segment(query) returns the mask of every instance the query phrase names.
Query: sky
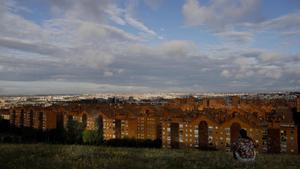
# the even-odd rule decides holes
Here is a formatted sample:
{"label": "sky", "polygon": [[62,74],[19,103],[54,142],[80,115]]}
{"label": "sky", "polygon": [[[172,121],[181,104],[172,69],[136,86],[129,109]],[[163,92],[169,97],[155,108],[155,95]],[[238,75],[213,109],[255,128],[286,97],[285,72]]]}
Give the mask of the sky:
{"label": "sky", "polygon": [[290,91],[300,90],[300,0],[294,0],[25,0],[0,0],[0,95],[47,94],[71,94],[113,92],[251,92]]}

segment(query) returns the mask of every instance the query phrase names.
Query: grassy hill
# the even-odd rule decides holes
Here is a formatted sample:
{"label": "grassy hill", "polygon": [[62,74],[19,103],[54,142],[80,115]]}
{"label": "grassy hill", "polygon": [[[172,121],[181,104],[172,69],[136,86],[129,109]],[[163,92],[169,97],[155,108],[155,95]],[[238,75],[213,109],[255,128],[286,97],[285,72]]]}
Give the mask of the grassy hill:
{"label": "grassy hill", "polygon": [[252,163],[241,163],[234,160],[230,153],[222,152],[218,151],[214,152],[210,152],[194,150],[180,150],[158,149],[126,148],[98,147],[92,146],[66,145],[26,144],[28,145],[14,144],[0,144],[0,168],[3,169],[90,169],[139,169],[137,168],[146,169],[164,169],[168,168],[173,169],[194,169],[198,168],[209,169],[213,169],[217,168],[224,169],[254,168],[265,169],[300,169],[300,155],[268,155],[262,154],[258,155],[256,162]]}

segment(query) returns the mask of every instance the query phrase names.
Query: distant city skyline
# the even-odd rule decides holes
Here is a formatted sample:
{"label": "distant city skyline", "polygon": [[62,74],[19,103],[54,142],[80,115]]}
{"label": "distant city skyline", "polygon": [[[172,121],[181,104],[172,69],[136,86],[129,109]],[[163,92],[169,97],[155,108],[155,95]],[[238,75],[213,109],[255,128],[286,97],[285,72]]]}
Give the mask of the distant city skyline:
{"label": "distant city skyline", "polygon": [[179,1],[159,0],[45,0],[0,0],[0,95],[56,94],[116,92],[134,93],[151,92],[246,92],[291,91],[300,90],[300,2],[296,0],[185,0]]}

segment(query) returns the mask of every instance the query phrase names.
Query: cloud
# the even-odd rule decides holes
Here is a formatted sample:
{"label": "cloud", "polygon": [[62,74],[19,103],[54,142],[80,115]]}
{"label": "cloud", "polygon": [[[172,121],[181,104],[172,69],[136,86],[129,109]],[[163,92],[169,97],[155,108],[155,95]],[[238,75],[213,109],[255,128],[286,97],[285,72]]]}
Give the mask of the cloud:
{"label": "cloud", "polygon": [[[74,64],[93,67],[97,68],[102,67],[110,63],[113,58],[112,49],[113,48],[121,43],[125,43],[129,41],[138,41],[142,38],[137,37],[117,28],[111,26],[95,24],[94,23],[77,21],[63,20],[57,19],[59,20],[48,20],[36,33],[40,33],[45,38],[41,40],[35,40],[35,37],[26,37],[21,39],[17,36],[10,36],[10,34],[3,32],[2,33],[12,38],[0,38],[0,46],[16,50],[19,52],[27,52],[42,55],[49,57],[55,57],[67,64]],[[11,30],[17,33],[24,30],[13,29]]]}
{"label": "cloud", "polygon": [[[189,58],[194,56],[197,48],[195,44],[189,41],[180,40],[166,41],[152,47],[143,42],[142,38],[127,32],[119,28],[101,22],[85,21],[77,18],[67,17],[63,16],[59,18],[50,19],[38,25],[15,14],[6,11],[7,16],[13,16],[18,19],[13,24],[28,23],[28,32],[33,36],[12,36],[22,32],[18,27],[9,29],[15,33],[1,32],[6,35],[1,39],[0,44],[5,48],[0,48],[3,54],[0,58],[1,64],[0,80],[5,81],[32,81],[71,81],[75,83],[82,81],[89,83],[107,83],[127,86],[127,85],[154,86],[159,88],[160,85],[168,86],[171,84],[163,83],[163,79],[167,76],[171,77],[170,81],[176,86],[175,82],[179,85],[183,85],[183,83],[177,83],[182,76],[171,78],[177,67],[185,68],[185,65],[196,63],[200,61],[184,61],[184,58]],[[189,68],[181,74],[191,73],[195,74],[194,69]],[[35,38],[35,33],[40,34],[43,39]],[[174,59],[173,64],[168,59]],[[151,76],[156,78],[148,78]],[[140,29],[146,29],[141,27]],[[30,29],[34,32],[29,31]]]}
{"label": "cloud", "polygon": [[260,5],[260,0],[221,0],[223,1],[217,0],[211,0],[206,4],[202,4],[197,0],[186,0],[183,6],[182,10],[186,25],[191,26],[202,26],[211,28],[217,30],[226,28],[226,26],[243,22],[254,21],[257,19],[256,12]]}
{"label": "cloud", "polygon": [[111,0],[87,0],[83,1],[79,0],[48,0],[51,5],[52,11],[57,17],[64,17],[64,18],[80,20],[98,22],[96,23],[105,22],[105,9],[115,1]]}
{"label": "cloud", "polygon": [[157,36],[157,33],[149,28],[141,21],[133,17],[130,11],[123,9],[119,8],[116,4],[116,0],[87,0],[83,1],[79,0],[50,0],[52,6],[52,10],[54,14],[58,17],[62,17],[69,20],[78,20],[98,23],[107,24],[108,22],[107,18],[109,17],[111,21],[112,21],[120,25],[128,25],[151,36]]}
{"label": "cloud", "polygon": [[109,14],[111,20],[116,23],[120,25],[126,25],[126,21],[124,20],[122,16],[123,16],[126,11],[117,7],[116,5],[113,5],[109,6],[107,10],[104,11]]}
{"label": "cloud", "polygon": [[277,53],[271,52],[265,53],[267,52],[263,52],[258,56],[262,61],[266,62],[275,61],[279,59],[280,59],[280,55]]}
{"label": "cloud", "polygon": [[227,78],[231,76],[230,72],[229,71],[225,69],[225,71],[224,69],[221,73],[221,76],[226,77],[227,77]]}
{"label": "cloud", "polygon": [[107,71],[105,71],[104,74],[105,77],[110,77],[114,75],[113,72]]}
{"label": "cloud", "polygon": [[[277,17],[263,20],[255,22],[242,22],[235,25],[235,28],[246,30],[250,32],[259,33],[266,33],[264,32],[273,33],[275,37],[279,35],[279,38],[290,38],[294,36],[296,37],[299,35],[300,21],[299,17],[300,13],[299,11],[296,12],[288,13]],[[287,39],[282,39],[285,40]]]}
{"label": "cloud", "polygon": [[27,52],[37,53],[47,55],[56,56],[59,54],[61,54],[65,52],[61,49],[59,47],[48,44],[34,43],[30,41],[20,40],[21,39],[4,38],[0,38],[0,46],[13,49],[19,50]]}
{"label": "cloud", "polygon": [[300,12],[293,12],[295,13],[290,13],[273,19],[262,22],[258,25],[261,29],[266,30],[272,29],[272,30],[276,29],[274,30],[299,30],[300,26],[300,17],[299,19]]}
{"label": "cloud", "polygon": [[[275,37],[282,38],[283,43],[287,42],[288,44],[299,43],[295,38],[299,35],[300,21],[299,17],[300,13],[299,11],[297,11],[273,18],[265,18],[261,16],[261,0],[211,0],[207,3],[203,3],[199,0],[186,0],[182,8],[182,11],[184,18],[185,25],[189,27],[196,26],[207,31],[212,33],[217,36],[223,38],[224,42],[233,42],[239,44],[252,42],[256,40],[255,37],[258,33],[263,33],[267,32],[271,34]],[[291,43],[290,41],[291,37],[295,39]]]}
{"label": "cloud", "polygon": [[266,77],[275,79],[279,79],[282,75],[282,69],[279,67],[272,65],[270,66],[268,66],[260,67],[260,70],[258,70],[258,74],[260,74]]}
{"label": "cloud", "polygon": [[[125,92],[140,92],[149,91],[152,89],[142,86],[138,86],[122,85],[122,86],[111,84],[88,83],[84,82],[80,82],[74,83],[70,82],[46,81],[34,81],[36,82],[21,81],[17,83],[14,81],[0,81],[0,95],[19,95],[20,93],[25,94],[31,95],[34,94],[82,94],[91,93],[89,94],[96,93],[101,93],[109,91],[120,92],[124,93]],[[32,91],[32,87],[37,88],[41,91],[43,91],[42,93],[37,91]]]}
{"label": "cloud", "polygon": [[286,67],[284,69],[288,74],[295,75],[299,76],[300,74],[300,70],[299,61],[297,62],[293,62],[293,64],[286,64]]}
{"label": "cloud", "polygon": [[157,9],[167,0],[144,0],[145,4],[147,5],[152,9]]}
{"label": "cloud", "polygon": [[234,62],[235,63],[241,67],[246,67],[253,66],[257,64],[257,60],[254,58],[248,57],[250,58],[246,57],[239,57],[241,58],[237,58]]}
{"label": "cloud", "polygon": [[148,34],[153,36],[157,36],[156,32],[155,32],[147,27],[141,22],[131,16],[127,14],[126,16],[125,14],[125,19],[128,24],[133,27]]}
{"label": "cloud", "polygon": [[[202,42],[196,43],[192,41],[183,39],[168,39],[156,41],[160,35],[141,20],[136,13],[130,10],[114,1],[78,1],[64,0],[62,1],[49,1],[54,15],[53,17],[38,23],[23,17],[13,10],[0,6],[0,88],[3,88],[4,93],[38,93],[37,88],[41,85],[40,92],[47,93],[99,92],[108,91],[148,91],[152,90],[167,91],[173,90],[178,91],[217,91],[256,90],[269,81],[268,89],[281,88],[293,88],[300,79],[299,72],[300,58],[298,53],[290,54],[283,52],[272,51],[245,46],[244,43],[255,42],[255,32],[267,21],[257,22],[258,28],[253,25],[243,26],[242,20],[252,21],[252,18],[248,18],[248,12],[240,12],[234,15],[224,9],[221,10],[220,20],[216,14],[211,14],[202,18],[194,16],[202,21],[194,25],[210,27],[210,33],[222,39],[224,43],[201,46]],[[199,1],[186,1],[186,3],[196,3],[196,10],[202,8],[212,13],[216,7],[220,7],[221,1],[212,1],[208,4],[200,5]],[[235,3],[230,2],[223,7],[233,8]],[[102,2],[105,7],[90,7]],[[229,20],[221,21],[224,14]],[[290,32],[297,31],[291,29],[283,32]],[[227,41],[239,43],[234,44]],[[82,5],[82,9],[77,10]]]}
{"label": "cloud", "polygon": [[197,45],[194,43],[190,41],[180,40],[173,40],[169,41],[166,41],[159,44],[155,46],[150,47],[146,45],[136,44],[135,44],[128,46],[128,50],[124,51],[129,54],[127,55],[138,57],[143,57],[141,56],[149,57],[157,59],[161,58],[162,59],[182,59],[186,58],[197,57],[199,51],[197,49]]}
{"label": "cloud", "polygon": [[287,37],[295,37],[296,35],[296,37],[300,36],[300,31],[291,31],[287,32],[283,32],[282,35],[282,36]]}
{"label": "cloud", "polygon": [[252,36],[255,36],[251,33],[249,32],[245,32],[229,31],[225,31],[223,32],[219,32],[214,34],[216,35],[226,39],[227,40],[234,42],[241,43],[248,43],[252,41],[254,37]]}
{"label": "cloud", "polygon": [[[71,18],[67,19],[63,16],[62,18],[50,19],[44,22],[39,25],[23,18],[5,8],[2,10],[5,14],[0,19],[0,36],[0,49],[3,56],[2,60],[10,55],[14,56],[15,62],[19,62],[21,64],[17,67],[18,63],[14,64],[6,62],[5,68],[6,70],[23,69],[28,70],[26,66],[30,67],[31,63],[19,58],[24,57],[23,59],[35,57],[35,61],[49,62],[50,66],[53,59],[44,60],[44,58],[54,57],[60,64],[58,65],[65,64],[74,65],[72,69],[78,66],[85,67],[89,67],[93,69],[102,69],[112,62],[115,53],[117,52],[114,48],[122,43],[135,42],[140,41],[142,38],[124,31],[118,28],[103,23],[80,20],[76,18],[72,19]],[[51,70],[44,70],[48,68],[53,70],[53,67],[49,66],[48,67],[46,62],[43,67],[37,67],[54,75],[57,73],[51,73]],[[35,62],[34,67],[38,66]],[[72,10],[71,7],[67,10]],[[18,79],[21,76],[17,75]]]}
{"label": "cloud", "polygon": [[168,41],[161,44],[160,48],[163,53],[162,55],[168,56],[173,58],[174,57],[181,57],[183,58],[192,56],[196,54],[197,52],[197,45],[190,41],[176,40],[172,40],[174,41]]}
{"label": "cloud", "polygon": [[[243,51],[233,52],[230,53],[235,55],[228,58],[226,58],[222,61],[224,66],[220,66],[224,69],[220,70],[220,76],[230,79],[239,79],[237,80],[246,79],[252,79],[256,81],[266,81],[272,79],[280,81],[285,78],[298,79],[298,78],[294,76],[300,72],[299,65],[298,55],[292,55],[282,54],[280,55],[271,51],[257,50],[253,50],[251,54],[248,49],[245,54]],[[226,62],[226,60],[233,60],[233,63]]]}
{"label": "cloud", "polygon": [[186,0],[182,8],[182,11],[184,18],[185,25],[188,27],[199,27],[204,30],[220,38],[225,42],[228,43],[244,44],[248,43],[253,42],[255,36],[254,31],[248,28],[246,29],[241,29],[241,24],[251,23],[251,25],[260,21],[260,0],[211,0],[206,3],[202,3],[202,1],[196,0]]}
{"label": "cloud", "polygon": [[4,7],[0,8],[0,35],[3,38],[12,38],[29,39],[37,41],[42,39],[43,40],[44,38],[43,31],[40,26],[34,23],[24,19],[16,14],[10,12],[7,8]]}

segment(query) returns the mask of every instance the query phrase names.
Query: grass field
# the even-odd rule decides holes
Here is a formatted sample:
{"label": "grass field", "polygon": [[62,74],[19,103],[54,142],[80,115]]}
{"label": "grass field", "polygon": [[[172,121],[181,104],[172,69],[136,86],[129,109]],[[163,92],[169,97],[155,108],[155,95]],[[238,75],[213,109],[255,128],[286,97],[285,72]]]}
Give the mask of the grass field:
{"label": "grass field", "polygon": [[164,169],[168,168],[173,169],[192,169],[196,168],[211,169],[215,168],[226,169],[250,168],[267,169],[300,169],[300,155],[268,155],[262,154],[258,155],[256,162],[250,163],[241,163],[234,160],[230,153],[222,152],[218,151],[212,152],[193,150],[180,150],[158,149],[126,148],[98,147],[93,146],[65,145],[27,144],[28,145],[8,144],[0,144],[0,169],[90,169],[139,169],[137,168],[146,169]]}

